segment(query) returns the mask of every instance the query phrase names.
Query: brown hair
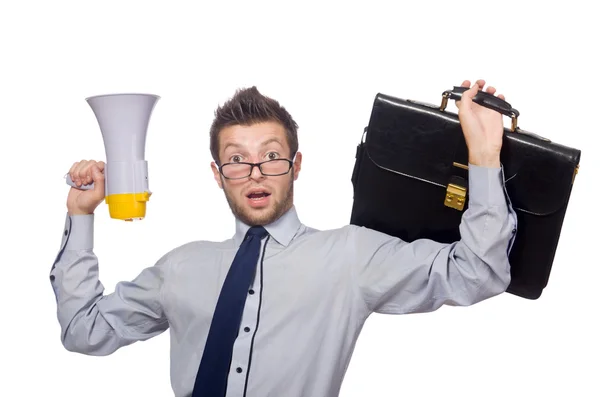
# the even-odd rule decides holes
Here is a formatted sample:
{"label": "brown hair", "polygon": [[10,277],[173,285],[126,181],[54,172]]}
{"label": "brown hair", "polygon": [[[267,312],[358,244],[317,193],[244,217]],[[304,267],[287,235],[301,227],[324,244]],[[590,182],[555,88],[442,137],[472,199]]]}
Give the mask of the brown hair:
{"label": "brown hair", "polygon": [[215,117],[210,129],[210,151],[215,162],[219,165],[219,133],[223,128],[234,125],[251,125],[255,123],[272,121],[281,123],[286,131],[287,139],[290,150],[290,154],[292,158],[296,153],[298,149],[298,141],[297,132],[298,126],[286,109],[280,105],[278,101],[263,95],[254,86],[250,88],[238,89],[233,97],[216,109],[214,115]]}

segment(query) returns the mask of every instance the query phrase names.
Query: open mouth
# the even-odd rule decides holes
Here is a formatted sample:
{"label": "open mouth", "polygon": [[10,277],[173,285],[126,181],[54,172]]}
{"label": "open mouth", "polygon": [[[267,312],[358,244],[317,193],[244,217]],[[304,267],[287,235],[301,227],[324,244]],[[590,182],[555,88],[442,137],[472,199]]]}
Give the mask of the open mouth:
{"label": "open mouth", "polygon": [[272,194],[268,192],[261,190],[256,190],[258,191],[253,191],[248,194],[247,193],[247,198],[248,198],[253,201],[260,201],[270,196]]}

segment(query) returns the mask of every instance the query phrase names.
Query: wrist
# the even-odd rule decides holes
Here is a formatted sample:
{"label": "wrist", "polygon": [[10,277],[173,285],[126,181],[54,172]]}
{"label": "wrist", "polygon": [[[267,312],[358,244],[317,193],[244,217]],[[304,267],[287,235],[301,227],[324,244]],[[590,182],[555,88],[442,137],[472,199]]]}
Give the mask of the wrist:
{"label": "wrist", "polygon": [[69,209],[68,207],[68,215],[72,216],[81,215],[93,215],[94,213],[94,211],[86,211],[79,209]]}
{"label": "wrist", "polygon": [[501,168],[500,158],[499,154],[487,155],[489,154],[473,154],[469,156],[469,163],[480,167],[493,168]]}

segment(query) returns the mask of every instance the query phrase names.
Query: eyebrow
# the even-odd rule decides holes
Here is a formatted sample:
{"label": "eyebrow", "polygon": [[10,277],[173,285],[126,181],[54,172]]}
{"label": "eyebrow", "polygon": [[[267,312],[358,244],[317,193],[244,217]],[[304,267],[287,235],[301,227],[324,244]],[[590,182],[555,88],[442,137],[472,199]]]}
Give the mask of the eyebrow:
{"label": "eyebrow", "polygon": [[240,148],[241,148],[241,145],[240,145],[236,143],[227,143],[223,149],[223,151],[226,151],[229,147]]}
{"label": "eyebrow", "polygon": [[263,142],[261,146],[266,146],[271,143],[276,143],[282,146],[282,145],[278,138],[271,138],[264,142]]}
{"label": "eyebrow", "polygon": [[[271,138],[262,143],[261,146],[266,146],[272,143],[276,143],[282,146],[282,145],[279,139],[277,138]],[[240,149],[241,147],[242,149],[242,145],[235,143],[227,143],[223,149],[223,151],[225,151],[229,148],[231,147]]]}

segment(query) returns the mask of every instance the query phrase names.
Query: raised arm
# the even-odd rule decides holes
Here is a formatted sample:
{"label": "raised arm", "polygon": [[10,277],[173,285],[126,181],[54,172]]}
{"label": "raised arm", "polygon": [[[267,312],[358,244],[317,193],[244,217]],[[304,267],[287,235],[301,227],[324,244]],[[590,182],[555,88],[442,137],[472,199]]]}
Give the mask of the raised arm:
{"label": "raised arm", "polygon": [[[477,104],[472,99],[485,85],[485,80],[479,80],[463,93],[461,101],[457,102],[458,114],[469,152],[469,206],[463,215],[459,229],[461,238],[450,245],[423,239],[408,243],[387,235],[363,228],[351,227],[349,231],[348,250],[355,255],[354,264],[354,273],[358,291],[369,310],[384,313],[403,313],[432,311],[444,304],[455,305],[470,305],[505,291],[510,282],[510,270],[509,255],[516,234],[517,218],[506,192],[500,158],[503,135],[502,114]],[[493,95],[496,90],[489,86],[486,91]],[[462,86],[469,87],[470,81],[464,81]]]}
{"label": "raised arm", "polygon": [[468,208],[463,215],[460,227],[461,240],[450,244],[444,244],[424,239],[409,243],[392,236],[362,227],[351,226],[349,230],[348,247],[351,257],[357,290],[369,311],[381,313],[398,314],[433,311],[445,304],[467,306],[504,292],[510,283],[510,266],[508,256],[515,237],[517,218],[505,192],[501,168],[480,167],[470,164],[469,169],[470,198]]}
{"label": "raised arm", "polygon": [[70,189],[67,201],[68,212],[66,218],[60,250],[50,271],[50,280],[56,299],[58,320],[61,327],[61,340],[67,350],[90,355],[107,355],[126,345],[158,335],[168,328],[168,322],[163,309],[161,294],[169,268],[169,254],[162,256],[154,266],[146,268],[133,281],[124,281],[117,284],[113,293],[105,295],[103,286],[99,279],[99,265],[97,256],[93,253],[94,210],[104,198],[104,162],[82,161],[72,165],[69,175],[77,185],[94,183],[94,188],[89,190],[81,190],[74,187]]}
{"label": "raised arm", "polygon": [[99,280],[99,272],[98,259],[93,251],[93,230],[94,214],[88,215],[67,215],[61,248],[50,274],[51,283],[56,299],[58,320],[61,327],[61,340],[67,350],[89,355],[108,355],[120,348],[141,340],[146,340],[168,329],[168,324],[161,301],[161,292],[169,265],[167,255],[163,256],[154,266],[144,269],[134,280],[118,282],[112,294],[104,294],[104,287]]}

